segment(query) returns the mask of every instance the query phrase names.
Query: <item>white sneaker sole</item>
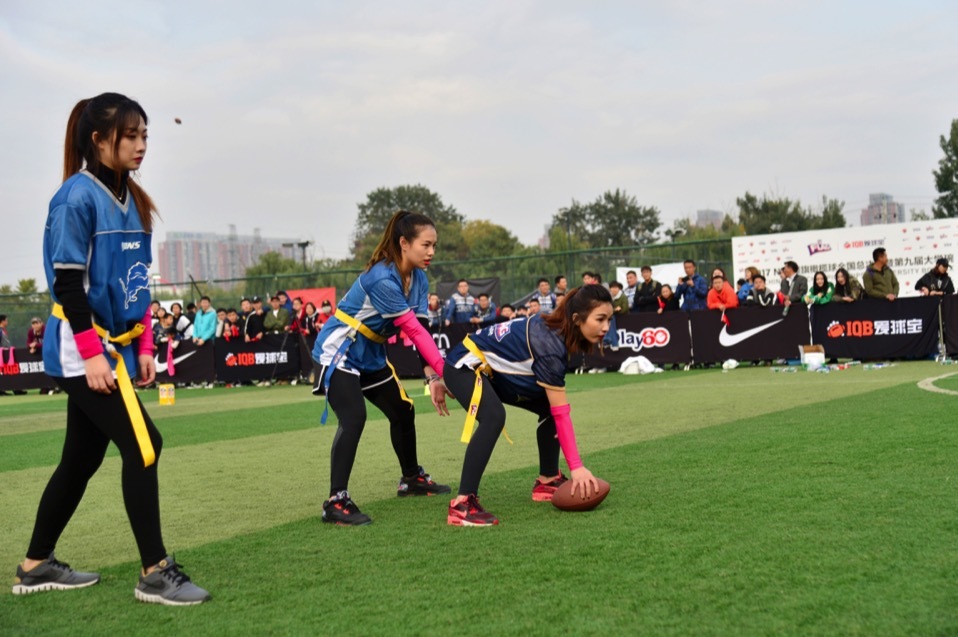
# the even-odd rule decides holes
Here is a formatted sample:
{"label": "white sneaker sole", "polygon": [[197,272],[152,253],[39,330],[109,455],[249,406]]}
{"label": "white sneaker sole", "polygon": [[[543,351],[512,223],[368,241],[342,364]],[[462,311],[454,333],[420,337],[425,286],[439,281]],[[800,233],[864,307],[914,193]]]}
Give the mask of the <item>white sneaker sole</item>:
{"label": "white sneaker sole", "polygon": [[135,598],[140,601],[146,603],[153,603],[171,606],[185,606],[198,605],[208,600],[207,599],[192,601],[188,601],[172,600],[165,598],[160,595],[149,594],[144,592],[137,588],[134,589]]}
{"label": "white sneaker sole", "polygon": [[41,592],[56,590],[70,590],[89,587],[98,583],[99,579],[88,582],[77,584],[67,584],[56,582],[50,582],[31,586],[22,584],[15,584],[12,588],[13,595],[24,595]]}

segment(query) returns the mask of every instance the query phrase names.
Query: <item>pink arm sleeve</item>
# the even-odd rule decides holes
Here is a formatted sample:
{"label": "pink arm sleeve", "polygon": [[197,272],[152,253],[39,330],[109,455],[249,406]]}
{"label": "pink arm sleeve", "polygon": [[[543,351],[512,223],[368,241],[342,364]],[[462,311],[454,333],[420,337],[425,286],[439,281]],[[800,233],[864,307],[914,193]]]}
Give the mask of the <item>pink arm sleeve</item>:
{"label": "pink arm sleeve", "polygon": [[443,359],[431,335],[423,328],[413,311],[409,311],[394,319],[394,324],[405,332],[429,366],[433,368],[441,378],[443,374]]}
{"label": "pink arm sleeve", "polygon": [[559,443],[568,464],[570,471],[580,468],[584,465],[579,456],[573,427],[571,419],[571,406],[567,404],[565,405],[551,407],[551,412],[555,422]]}
{"label": "pink arm sleeve", "polygon": [[141,322],[145,328],[144,332],[137,338],[138,355],[148,355],[153,356],[154,352],[154,347],[152,329],[152,314],[150,310],[147,310],[145,316]]}
{"label": "pink arm sleeve", "polygon": [[104,353],[103,345],[101,340],[94,329],[90,328],[74,335],[74,340],[77,346],[80,356],[85,360],[95,357]]}

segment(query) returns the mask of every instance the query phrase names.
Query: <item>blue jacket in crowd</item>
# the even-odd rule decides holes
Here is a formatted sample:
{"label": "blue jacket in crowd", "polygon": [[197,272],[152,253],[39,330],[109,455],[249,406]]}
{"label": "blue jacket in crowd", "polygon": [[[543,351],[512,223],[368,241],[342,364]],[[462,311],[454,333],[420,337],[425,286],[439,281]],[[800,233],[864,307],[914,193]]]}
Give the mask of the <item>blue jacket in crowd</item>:
{"label": "blue jacket in crowd", "polygon": [[707,305],[708,285],[704,277],[698,274],[693,275],[691,284],[684,283],[678,284],[675,291],[683,300],[682,309],[686,311],[701,310],[707,309]]}

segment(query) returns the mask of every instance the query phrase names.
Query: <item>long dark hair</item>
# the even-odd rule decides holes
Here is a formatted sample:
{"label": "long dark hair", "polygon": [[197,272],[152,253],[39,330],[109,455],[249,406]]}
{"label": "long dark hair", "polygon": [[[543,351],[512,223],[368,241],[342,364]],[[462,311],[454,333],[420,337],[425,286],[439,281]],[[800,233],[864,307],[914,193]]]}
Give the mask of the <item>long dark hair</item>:
{"label": "long dark hair", "polygon": [[[131,129],[137,129],[141,118],[144,123],[148,123],[148,118],[144,110],[136,101],[116,93],[104,93],[93,98],[79,100],[69,116],[65,138],[63,180],[65,181],[82,169],[85,164],[92,173],[96,174],[100,167],[99,152],[92,138],[95,132],[101,140],[113,138],[113,152],[116,157],[124,133]],[[128,179],[127,186],[138,212],[143,227],[146,232],[152,232],[156,208],[151,198],[133,179]],[[123,172],[119,167],[114,167],[116,181],[114,185],[118,191],[123,182]]]}
{"label": "long dark hair", "polygon": [[400,210],[393,215],[388,224],[379,243],[373,252],[371,257],[366,266],[366,271],[380,262],[400,264],[402,256],[400,239],[404,238],[409,242],[413,242],[425,226],[436,228],[434,222],[425,215],[404,210]]}
{"label": "long dark hair", "polygon": [[564,296],[560,297],[556,308],[549,314],[544,316],[543,320],[549,328],[560,333],[563,338],[568,354],[591,352],[594,344],[583,337],[578,322],[585,320],[594,308],[602,304],[612,304],[611,293],[604,286],[597,284],[588,284],[568,291]]}
{"label": "long dark hair", "polygon": [[[829,283],[827,276],[823,271],[816,271],[812,278],[812,286],[811,293],[814,295],[821,293],[823,294],[827,292]],[[819,274],[821,274],[823,279],[823,286],[818,286],[816,281]]]}

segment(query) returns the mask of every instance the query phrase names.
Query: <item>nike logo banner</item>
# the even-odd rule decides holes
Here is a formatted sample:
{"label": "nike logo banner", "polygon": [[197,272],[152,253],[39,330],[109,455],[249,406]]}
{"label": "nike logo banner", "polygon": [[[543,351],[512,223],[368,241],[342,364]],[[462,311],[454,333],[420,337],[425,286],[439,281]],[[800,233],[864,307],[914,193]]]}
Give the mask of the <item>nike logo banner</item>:
{"label": "nike logo banner", "polygon": [[715,363],[733,358],[740,361],[765,360],[780,358],[798,358],[799,346],[811,343],[808,308],[803,305],[793,304],[786,316],[782,316],[781,308],[742,307],[726,310],[727,324],[723,323],[719,310],[694,311],[689,314],[694,360],[698,363],[710,362]]}
{"label": "nike logo banner", "polygon": [[[215,381],[214,349],[211,344],[198,347],[190,340],[180,341],[176,349],[172,350],[174,357],[172,361],[168,360],[168,348],[165,343],[160,344],[155,355],[156,374],[157,382],[162,383],[174,382],[179,383],[206,383]],[[175,376],[171,377],[168,372],[172,362],[175,369]]]}

